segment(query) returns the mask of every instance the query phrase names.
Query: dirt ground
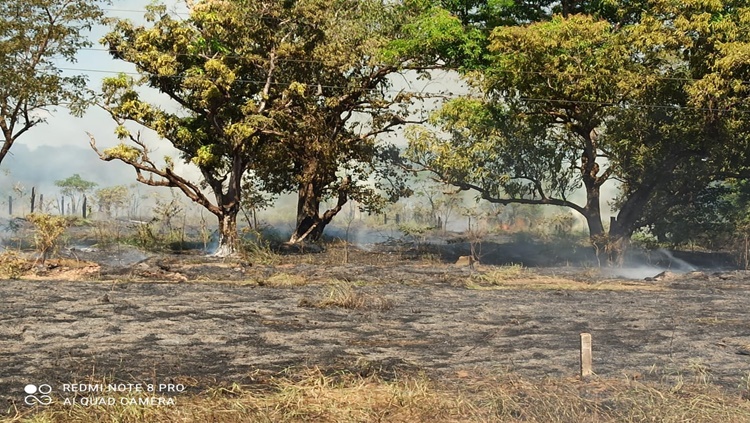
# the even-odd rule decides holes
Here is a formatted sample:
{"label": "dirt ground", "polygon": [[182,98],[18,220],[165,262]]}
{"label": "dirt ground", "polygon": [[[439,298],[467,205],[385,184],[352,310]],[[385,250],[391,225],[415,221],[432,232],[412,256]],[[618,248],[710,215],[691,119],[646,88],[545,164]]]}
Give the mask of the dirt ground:
{"label": "dirt ground", "polygon": [[[515,372],[532,377],[577,375],[579,363],[579,333],[592,333],[595,373],[601,377],[623,377],[678,383],[682,380],[714,383],[731,390],[746,389],[750,383],[750,325],[745,315],[750,301],[750,272],[708,269],[681,274],[668,274],[650,281],[620,278],[594,267],[565,266],[566,258],[533,263],[538,266],[503,285],[482,283],[502,276],[503,261],[472,267],[453,265],[457,249],[441,256],[418,256],[408,250],[350,251],[349,264],[344,265],[340,254],[300,254],[277,263],[226,262],[196,255],[153,255],[124,247],[115,251],[73,250],[76,257],[97,262],[100,267],[78,269],[78,281],[63,281],[55,268],[42,270],[37,280],[2,280],[0,286],[0,415],[23,405],[24,386],[31,383],[58,387],[63,384],[101,380],[129,383],[183,383],[193,392],[218,383],[252,383],[257,372],[278,372],[290,367],[311,366],[381,373],[423,371],[434,377],[460,377],[462,370],[479,368]],[[363,300],[355,309],[325,306],[337,288]],[[543,282],[525,287],[524,277]],[[644,270],[656,276],[660,269],[655,265]],[[499,247],[518,254],[523,248]]]}

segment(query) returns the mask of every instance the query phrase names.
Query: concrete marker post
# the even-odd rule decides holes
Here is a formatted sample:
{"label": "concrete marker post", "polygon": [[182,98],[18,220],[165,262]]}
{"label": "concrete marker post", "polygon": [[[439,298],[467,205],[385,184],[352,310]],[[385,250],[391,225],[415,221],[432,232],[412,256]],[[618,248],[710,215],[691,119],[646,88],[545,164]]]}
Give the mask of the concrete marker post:
{"label": "concrete marker post", "polygon": [[585,377],[593,375],[592,364],[592,338],[590,333],[580,333],[580,373],[582,378]]}

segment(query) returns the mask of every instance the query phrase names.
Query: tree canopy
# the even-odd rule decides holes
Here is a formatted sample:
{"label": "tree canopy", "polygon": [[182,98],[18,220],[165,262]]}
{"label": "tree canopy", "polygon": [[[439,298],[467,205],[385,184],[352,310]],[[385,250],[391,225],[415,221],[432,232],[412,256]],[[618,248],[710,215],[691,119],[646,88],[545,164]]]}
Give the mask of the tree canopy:
{"label": "tree canopy", "polygon": [[[376,153],[373,136],[403,122],[397,105],[410,101],[409,95],[390,94],[388,75],[401,70],[400,56],[380,54],[404,16],[398,5],[385,5],[377,1],[252,2],[239,0],[195,3],[187,20],[172,19],[161,6],[151,6],[147,25],[136,25],[126,20],[113,21],[113,30],[104,39],[114,58],[136,64],[143,78],[137,79],[125,75],[105,80],[103,106],[118,123],[117,134],[125,143],[100,152],[92,135],[92,145],[103,160],[120,160],[135,168],[139,182],[151,185],[175,187],[219,217],[222,254],[231,252],[236,241],[236,216],[242,196],[242,178],[250,173],[272,192],[297,190],[310,200],[300,206],[297,216],[310,217],[321,230],[329,216],[318,217],[317,205],[330,193],[339,198],[334,215],[350,195],[364,198],[369,191],[362,185],[375,158],[388,155]],[[159,161],[129,122],[151,129],[183,153],[180,159],[194,164],[201,170],[203,184],[190,181],[174,172],[174,158]],[[151,86],[167,96],[177,105],[178,112],[142,100],[139,85]],[[204,184],[213,191],[213,201],[203,191]]]}
{"label": "tree canopy", "polygon": [[70,198],[71,202],[70,201],[71,212],[75,213],[78,207],[88,192],[89,194],[98,184],[92,181],[88,181],[84,179],[77,173],[65,179],[55,181],[55,185],[61,189],[61,193],[62,195]]}
{"label": "tree canopy", "polygon": [[84,76],[64,76],[59,63],[60,59],[69,62],[75,62],[75,56],[80,48],[91,46],[87,33],[102,16],[101,4],[109,4],[108,0],[4,0],[0,5],[0,101],[0,128],[3,137],[0,149],[0,164],[6,156],[17,139],[33,127],[44,122],[50,107],[64,106],[79,115],[91,97]]}
{"label": "tree canopy", "polygon": [[[408,158],[421,170],[497,204],[549,204],[567,207],[585,217],[593,244],[616,251],[637,229],[648,228],[663,238],[673,238],[682,221],[705,221],[714,207],[713,220],[741,222],[740,202],[750,170],[750,8],[746,1],[578,0],[411,0],[388,2],[373,0],[224,0],[188,3],[190,17],[174,18],[163,5],[150,5],[142,25],[123,19],[107,19],[112,28],[102,41],[114,59],[134,64],[139,76],[119,75],[105,80],[99,101],[117,123],[118,146],[100,151],[92,134],[90,143],[103,160],[120,160],[133,168],[141,184],[174,187],[218,217],[222,239],[219,254],[231,253],[237,240],[236,216],[244,197],[252,208],[266,201],[264,194],[295,193],[298,197],[293,242],[318,238],[327,224],[352,199],[371,211],[407,193],[397,149],[378,136],[410,122],[414,103],[425,95],[395,88],[394,76],[429,78],[433,69],[455,70],[471,88],[471,95],[453,97],[431,116],[429,125],[409,127]],[[0,128],[3,134],[0,163],[18,138],[44,120],[51,108],[61,105],[79,114],[92,98],[84,77],[63,74],[59,63],[74,61],[78,50],[91,45],[86,32],[102,19],[105,0],[11,0],[0,3]],[[157,157],[142,129],[149,129],[179,150],[179,157]],[[610,222],[601,220],[606,207],[601,191],[607,185],[617,189]],[[196,182],[177,172],[177,160],[197,166],[202,178]],[[162,93],[163,101],[146,101],[144,87]],[[79,191],[69,177],[65,195]]]}
{"label": "tree canopy", "polygon": [[[748,8],[738,3],[693,1],[679,3],[651,1],[636,15],[630,2],[609,2],[606,8],[582,8],[580,13],[568,13],[528,24],[500,25],[490,31],[483,65],[465,73],[475,89],[475,96],[449,101],[431,120],[443,133],[413,128],[409,156],[418,164],[458,187],[477,191],[481,197],[500,203],[556,204],[569,207],[586,217],[593,241],[612,249],[655,216],[681,203],[710,183],[733,174],[747,173],[747,131],[737,131],[747,123],[746,113],[735,109],[747,100],[746,84],[741,82],[747,70],[742,51],[747,47]],[[601,219],[601,186],[608,181],[617,181],[620,193],[608,234]],[[582,204],[570,201],[571,194],[579,187],[583,188],[587,198]]]}

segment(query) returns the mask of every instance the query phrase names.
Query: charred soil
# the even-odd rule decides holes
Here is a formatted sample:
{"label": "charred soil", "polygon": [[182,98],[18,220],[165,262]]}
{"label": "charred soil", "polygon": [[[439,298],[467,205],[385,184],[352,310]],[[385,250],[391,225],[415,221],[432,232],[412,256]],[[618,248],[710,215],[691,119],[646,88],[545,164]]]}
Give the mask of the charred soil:
{"label": "charred soil", "polygon": [[154,383],[184,383],[193,391],[217,384],[252,384],[259,373],[276,373],[288,368],[310,366],[383,374],[422,371],[437,378],[451,378],[467,369],[491,369],[532,377],[577,375],[579,333],[588,332],[593,335],[594,371],[599,376],[675,383],[683,380],[714,384],[731,391],[747,389],[750,360],[750,327],[745,316],[750,299],[750,272],[732,270],[667,273],[651,281],[618,278],[590,264],[590,257],[580,257],[575,266],[563,266],[567,259],[549,260],[549,255],[536,254],[537,267],[529,267],[532,252],[503,246],[522,259],[528,254],[526,266],[508,264],[523,260],[459,266],[451,263],[462,254],[458,247],[441,251],[382,247],[373,251],[336,246],[321,253],[298,252],[265,264],[243,260],[221,260],[194,254],[149,254],[126,248],[69,252],[87,264],[75,270],[53,261],[18,280],[0,281],[0,411],[23,406],[24,385],[43,382],[52,386],[94,380]]}

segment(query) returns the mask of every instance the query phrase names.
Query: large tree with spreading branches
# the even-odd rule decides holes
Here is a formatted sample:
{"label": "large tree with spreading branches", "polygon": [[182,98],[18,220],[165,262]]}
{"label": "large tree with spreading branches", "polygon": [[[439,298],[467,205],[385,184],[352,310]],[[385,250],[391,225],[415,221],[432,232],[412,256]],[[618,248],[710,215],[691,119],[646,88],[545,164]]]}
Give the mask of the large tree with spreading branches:
{"label": "large tree with spreading branches", "polygon": [[[378,159],[396,157],[376,143],[375,136],[405,122],[400,105],[408,104],[412,95],[389,92],[389,76],[403,70],[406,60],[383,49],[398,30],[405,8],[376,1],[232,1],[199,2],[191,7],[189,19],[172,19],[162,7],[152,6],[146,26],[119,19],[104,40],[115,59],[134,63],[142,77],[137,79],[124,75],[104,80],[102,105],[118,123],[116,134],[123,141],[115,147],[100,151],[92,134],[90,143],[103,160],[119,160],[135,168],[138,181],[149,185],[175,187],[218,217],[221,237],[218,255],[233,254],[237,244],[236,218],[242,199],[242,178],[250,174],[262,188],[273,193],[298,192],[297,225],[292,241],[316,238],[350,197],[375,205],[381,196],[369,176],[377,168]],[[181,152],[180,159],[198,166],[203,180],[197,183],[176,172],[173,158],[158,159],[133,123],[151,129]],[[138,86],[153,87],[176,103],[177,112],[144,100]],[[384,172],[383,193],[397,196],[401,186],[387,184],[392,173]],[[334,206],[320,215],[320,204],[329,196],[337,199]],[[203,189],[209,187],[213,200]]]}
{"label": "large tree with spreading branches", "polygon": [[[413,128],[409,154],[416,164],[461,189],[474,190],[479,196],[495,203],[548,204],[569,207],[585,217],[593,244],[616,262],[633,232],[685,202],[712,182],[747,172],[747,132],[733,130],[747,125],[747,114],[733,110],[748,98],[738,76],[745,68],[738,59],[748,42],[748,9],[740,4],[692,1],[678,3],[653,1],[635,13],[631,2],[609,2],[606,7],[582,7],[577,15],[569,12],[529,24],[501,25],[489,31],[485,49],[479,59],[473,59],[464,70],[476,91],[473,96],[450,101],[431,120],[440,131]],[[615,213],[608,225],[602,221],[602,185],[616,181],[619,195],[613,203]],[[572,201],[573,193],[582,188],[585,198],[582,202]],[[473,25],[462,34],[476,30]]]}

